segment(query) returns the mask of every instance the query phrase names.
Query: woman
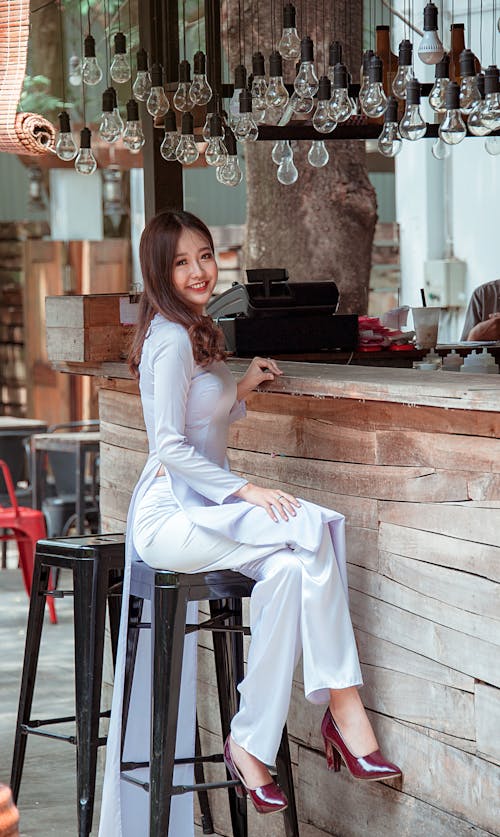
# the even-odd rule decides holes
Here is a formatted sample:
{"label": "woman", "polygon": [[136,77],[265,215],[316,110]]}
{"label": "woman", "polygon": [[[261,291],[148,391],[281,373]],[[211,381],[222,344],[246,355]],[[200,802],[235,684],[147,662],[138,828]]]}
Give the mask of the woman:
{"label": "woman", "polygon": [[251,599],[251,643],[246,677],[239,687],[241,702],[224,749],[225,765],[261,814],[281,810],[288,804],[284,793],[272,779],[267,766],[274,763],[289,705],[294,667],[303,652],[305,696],[313,703],[328,703],[322,726],[329,769],[339,770],[342,759],[355,778],[378,779],[400,776],[399,767],[384,761],[356,688],[362,681],[348,608],[344,550],[344,518],[340,514],[294,497],[287,491],[264,488],[230,473],[227,467],[226,448],[229,423],[244,415],[244,400],[257,386],[282,374],[274,360],[255,357],[237,386],[225,363],[220,332],[204,310],[216,286],[217,271],[211,234],[203,222],[187,212],[164,212],[151,219],[142,234],[140,250],[144,287],[129,365],[138,378],[151,453],[130,505],[128,528],[134,559],[138,557],[153,567],[183,572],[223,569],[237,570],[256,580]]}

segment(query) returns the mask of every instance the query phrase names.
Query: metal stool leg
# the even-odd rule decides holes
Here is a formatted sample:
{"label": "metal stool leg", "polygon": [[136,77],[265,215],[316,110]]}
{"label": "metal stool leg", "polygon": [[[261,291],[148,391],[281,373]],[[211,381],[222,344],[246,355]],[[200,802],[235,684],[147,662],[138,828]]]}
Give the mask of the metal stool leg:
{"label": "metal stool leg", "polygon": [[155,584],[154,607],[152,622],[153,640],[153,681],[150,770],[150,837],[163,837],[168,834],[170,814],[175,752],[177,721],[179,706],[181,677],[187,603],[185,593],[174,587],[165,587]]}
{"label": "metal stool leg", "polygon": [[[108,597],[108,607],[110,631],[111,645],[113,664],[114,668],[116,665],[116,659],[119,633],[121,610],[121,606],[122,598],[120,593],[112,592]],[[122,574],[115,571],[110,571],[108,581],[108,589],[119,583],[122,579]]]}
{"label": "metal stool leg", "polygon": [[31,591],[23,667],[12,765],[11,778],[11,786],[15,803],[17,802],[20,786],[26,750],[27,736],[22,729],[22,725],[28,723],[30,719],[38,661],[45,607],[45,598],[44,593],[48,588],[50,572],[50,567],[42,564],[39,558],[35,557]]}
{"label": "metal stool leg", "polygon": [[[207,790],[198,790],[198,797],[201,814],[201,821],[203,834],[214,834],[214,829],[208,794]],[[195,780],[196,784],[204,784],[205,780],[203,764],[195,762],[194,770]],[[196,717],[195,746],[195,756],[198,757],[202,755],[201,750],[201,745],[198,721],[198,717]]]}
{"label": "metal stool leg", "polygon": [[286,837],[299,837],[299,829],[297,815],[292,771],[288,738],[287,727],[285,724],[283,731],[281,742],[276,761],[278,781],[286,795],[288,800],[288,808],[283,812]]}

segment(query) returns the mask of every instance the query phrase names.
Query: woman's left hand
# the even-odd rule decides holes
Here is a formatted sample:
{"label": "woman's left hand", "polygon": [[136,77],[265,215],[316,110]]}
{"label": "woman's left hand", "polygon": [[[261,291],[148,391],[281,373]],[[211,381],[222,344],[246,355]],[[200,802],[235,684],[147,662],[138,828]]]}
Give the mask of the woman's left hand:
{"label": "woman's left hand", "polygon": [[237,396],[238,400],[243,400],[247,395],[258,387],[261,383],[275,379],[275,377],[283,374],[274,360],[269,358],[254,357],[251,362],[244,376],[239,382],[237,386]]}

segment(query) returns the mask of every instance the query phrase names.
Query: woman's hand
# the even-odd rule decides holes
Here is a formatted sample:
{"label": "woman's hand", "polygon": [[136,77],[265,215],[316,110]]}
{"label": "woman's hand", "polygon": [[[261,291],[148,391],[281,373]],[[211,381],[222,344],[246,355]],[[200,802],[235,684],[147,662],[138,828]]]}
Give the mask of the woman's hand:
{"label": "woman's hand", "polygon": [[286,492],[274,489],[270,489],[255,485],[251,483],[247,483],[234,494],[236,496],[254,505],[264,507],[274,522],[278,522],[277,512],[285,522],[289,519],[289,515],[296,516],[295,508],[300,508],[300,503],[294,496]]}
{"label": "woman's hand", "polygon": [[249,366],[245,374],[237,385],[237,400],[244,400],[250,392],[256,389],[259,385],[265,381],[274,380],[275,376],[279,376],[283,374],[274,360],[269,358],[254,357]]}

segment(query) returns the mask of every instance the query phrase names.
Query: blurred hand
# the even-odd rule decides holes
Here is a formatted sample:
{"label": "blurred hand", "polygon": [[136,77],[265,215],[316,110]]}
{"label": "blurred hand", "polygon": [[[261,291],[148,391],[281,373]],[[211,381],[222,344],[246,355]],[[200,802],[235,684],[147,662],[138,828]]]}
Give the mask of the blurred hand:
{"label": "blurred hand", "polygon": [[500,312],[490,314],[488,319],[475,325],[470,331],[467,339],[470,341],[491,340],[500,340]]}
{"label": "blurred hand", "polygon": [[266,381],[270,381],[283,374],[274,360],[269,358],[254,357],[251,362],[244,376],[239,382],[237,386],[237,396],[238,400],[242,400],[262,383]]}
{"label": "blurred hand", "polygon": [[289,516],[296,516],[295,508],[300,508],[300,502],[292,495],[286,492],[275,489],[270,489],[255,485],[251,483],[248,483],[235,493],[236,496],[254,505],[264,507],[274,522],[278,522],[278,513],[283,520],[287,521]]}

